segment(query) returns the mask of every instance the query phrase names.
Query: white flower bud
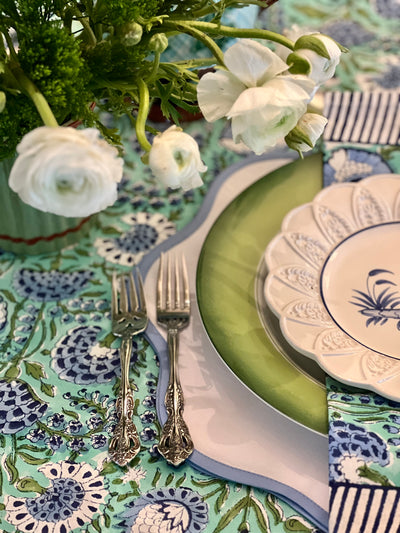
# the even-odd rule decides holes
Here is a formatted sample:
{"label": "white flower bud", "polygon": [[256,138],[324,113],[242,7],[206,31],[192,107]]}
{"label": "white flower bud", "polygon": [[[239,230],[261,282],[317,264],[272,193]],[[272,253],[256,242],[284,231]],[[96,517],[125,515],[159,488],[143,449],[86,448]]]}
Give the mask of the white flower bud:
{"label": "white flower bud", "polygon": [[310,35],[304,35],[296,41],[294,49],[296,58],[302,58],[310,63],[310,69],[309,76],[318,86],[333,77],[336,67],[340,63],[341,53],[346,50],[340,47],[332,38],[322,34],[315,33]]}
{"label": "white flower bud", "polygon": [[162,53],[165,51],[168,46],[168,39],[165,34],[161,33],[157,33],[150,38],[149,45],[149,50],[154,51],[152,52]]}
{"label": "white flower bud", "polygon": [[137,45],[141,41],[143,33],[143,30],[141,25],[135,22],[131,22],[126,24],[125,24],[119,28],[119,32],[121,35],[121,40],[125,46],[129,46],[128,47]]}
{"label": "white flower bud", "polygon": [[316,141],[320,138],[327,123],[327,119],[321,115],[314,113],[305,113],[299,120],[295,128],[289,132],[289,134],[285,137],[286,145],[300,153],[310,151],[315,145]]}
{"label": "white flower bud", "polygon": [[199,173],[207,171],[207,167],[202,163],[198,146],[195,140],[188,134],[184,133],[181,129],[174,125],[155,137],[152,147],[149,154],[149,165],[155,177],[159,179],[164,185],[174,189],[181,187],[186,190],[201,186],[203,183]]}

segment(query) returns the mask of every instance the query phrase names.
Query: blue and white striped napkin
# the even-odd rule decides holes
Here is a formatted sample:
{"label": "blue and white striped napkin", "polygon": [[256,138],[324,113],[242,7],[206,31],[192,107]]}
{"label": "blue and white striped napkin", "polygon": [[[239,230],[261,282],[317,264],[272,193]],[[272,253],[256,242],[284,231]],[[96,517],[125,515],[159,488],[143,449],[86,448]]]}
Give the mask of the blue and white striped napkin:
{"label": "blue and white striped napkin", "polygon": [[330,533],[379,533],[377,532],[398,533],[400,530],[400,489],[382,486],[383,487],[362,486],[349,483],[341,483],[334,486],[331,492],[330,519]]}
{"label": "blue and white striped napkin", "polygon": [[330,119],[325,130],[324,137],[326,142],[354,143],[370,145],[374,144],[385,145],[398,145],[400,138],[400,92],[396,90],[389,90],[385,91],[359,92],[330,92],[325,95],[324,100],[325,115]]}

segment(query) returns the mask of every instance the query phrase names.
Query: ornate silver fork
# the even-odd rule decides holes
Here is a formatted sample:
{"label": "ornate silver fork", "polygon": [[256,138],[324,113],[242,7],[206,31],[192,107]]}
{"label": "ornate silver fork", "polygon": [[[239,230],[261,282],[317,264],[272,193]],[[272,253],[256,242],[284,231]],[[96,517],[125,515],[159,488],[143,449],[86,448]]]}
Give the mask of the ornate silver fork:
{"label": "ornate silver fork", "polygon": [[123,275],[118,279],[114,271],[112,279],[112,331],[114,335],[122,338],[120,349],[121,373],[121,383],[116,405],[118,420],[113,436],[109,444],[109,451],[111,459],[120,466],[124,466],[136,456],[140,449],[140,444],[136,427],[132,420],[134,409],[134,397],[129,381],[129,371],[132,347],[132,336],[142,333],[146,328],[148,321],[142,280],[139,270],[136,268],[137,287],[132,273],[126,276]]}
{"label": "ornate silver fork", "polygon": [[164,257],[161,253],[159,267],[157,289],[157,321],[167,329],[167,341],[169,354],[170,370],[169,381],[165,398],[165,403],[168,415],[167,420],[162,429],[158,450],[163,457],[170,463],[177,466],[186,460],[193,452],[194,446],[187,426],[183,418],[184,400],[183,393],[179,378],[178,367],[178,339],[179,331],[188,326],[190,318],[190,302],[189,285],[186,264],[183,255],[179,265],[177,260],[174,261],[174,275],[172,272],[171,257],[168,255],[166,267],[164,264]]}

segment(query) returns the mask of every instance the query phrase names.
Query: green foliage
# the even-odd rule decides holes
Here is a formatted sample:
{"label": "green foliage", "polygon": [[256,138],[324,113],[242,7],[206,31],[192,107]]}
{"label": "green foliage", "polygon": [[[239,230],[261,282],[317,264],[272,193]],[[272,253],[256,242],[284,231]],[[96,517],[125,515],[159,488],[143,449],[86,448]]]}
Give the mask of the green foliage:
{"label": "green foliage", "polygon": [[[19,67],[45,97],[60,124],[70,118],[82,117],[91,123],[88,105],[94,99],[89,87],[90,73],[86,68],[77,39],[63,27],[61,22],[51,18],[55,10],[55,2],[48,0],[42,3],[35,0],[20,0],[15,3],[17,10],[16,14],[13,6],[14,2],[7,1],[0,4],[5,15],[13,16],[12,26],[16,33],[18,41],[17,59],[10,62],[8,67],[0,77],[0,85],[7,94],[7,104],[0,121],[0,158],[11,155],[20,139],[29,131],[44,124],[32,100],[19,90],[15,91],[16,84],[13,75]],[[4,23],[0,23],[0,30],[6,33],[11,33]]]}
{"label": "green foliage", "polygon": [[1,115],[0,126],[0,160],[13,155],[16,146],[22,137],[32,129],[43,125],[41,120],[34,105],[29,99],[22,96],[18,98],[13,95],[7,95],[7,104]]}
{"label": "green foliage", "polygon": [[46,98],[58,120],[62,122],[71,115],[75,117],[80,116],[92,96],[87,87],[91,72],[85,68],[78,42],[57,22],[47,21],[41,23],[31,24],[27,27],[23,25],[23,31],[19,32],[19,24],[16,28],[20,37],[19,43],[20,47],[18,55],[21,66],[25,73],[36,85]]}
{"label": "green foliage", "polygon": [[127,22],[135,21],[142,17],[147,18],[156,15],[159,9],[163,6],[164,2],[161,0],[108,0],[103,3],[104,20],[115,26],[121,25]]}

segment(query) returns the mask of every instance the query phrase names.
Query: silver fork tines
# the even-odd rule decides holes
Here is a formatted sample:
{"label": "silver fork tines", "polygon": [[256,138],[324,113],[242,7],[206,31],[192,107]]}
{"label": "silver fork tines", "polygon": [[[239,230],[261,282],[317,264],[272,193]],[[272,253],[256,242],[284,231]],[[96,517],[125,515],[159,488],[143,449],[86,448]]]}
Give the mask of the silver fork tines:
{"label": "silver fork tines", "polygon": [[132,273],[118,278],[114,271],[112,279],[112,303],[111,307],[112,329],[113,334],[122,338],[120,350],[121,372],[121,383],[116,405],[118,420],[113,436],[109,444],[109,449],[111,460],[123,467],[136,456],[140,449],[140,443],[135,425],[132,420],[134,409],[134,399],[129,380],[129,371],[132,347],[132,337],[144,331],[148,321],[142,280],[138,269],[136,268],[137,283]]}
{"label": "silver fork tines", "polygon": [[158,452],[170,463],[177,466],[186,460],[193,452],[194,446],[187,426],[183,418],[184,401],[182,388],[180,384],[177,359],[178,355],[178,335],[180,330],[188,326],[190,319],[190,298],[188,277],[185,259],[182,255],[181,260],[172,260],[169,254],[165,266],[164,257],[161,253],[157,285],[157,321],[167,329],[167,340],[169,356],[170,370],[169,381],[165,398],[165,404],[168,416],[167,420],[162,429]]}

